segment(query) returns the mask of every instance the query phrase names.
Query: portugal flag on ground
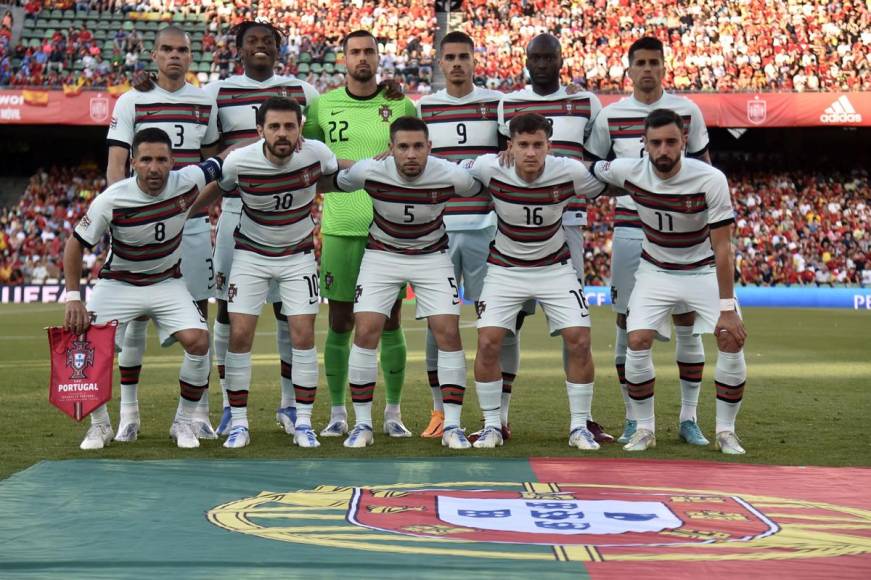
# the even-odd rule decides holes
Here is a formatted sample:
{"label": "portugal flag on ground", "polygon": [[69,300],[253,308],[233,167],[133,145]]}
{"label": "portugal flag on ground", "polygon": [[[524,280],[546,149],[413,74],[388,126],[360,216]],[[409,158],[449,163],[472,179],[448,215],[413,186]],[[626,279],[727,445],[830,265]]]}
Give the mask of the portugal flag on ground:
{"label": "portugal flag on ground", "polygon": [[169,577],[242,577],[453,578],[612,578],[629,580],[778,578],[870,578],[871,570],[871,469],[782,467],[683,461],[572,459],[497,460],[479,457],[436,460],[307,460],[297,456],[283,461],[82,461],[43,462],[0,483],[0,570],[3,577],[68,578],[71,573],[83,577],[141,578],[158,572]]}

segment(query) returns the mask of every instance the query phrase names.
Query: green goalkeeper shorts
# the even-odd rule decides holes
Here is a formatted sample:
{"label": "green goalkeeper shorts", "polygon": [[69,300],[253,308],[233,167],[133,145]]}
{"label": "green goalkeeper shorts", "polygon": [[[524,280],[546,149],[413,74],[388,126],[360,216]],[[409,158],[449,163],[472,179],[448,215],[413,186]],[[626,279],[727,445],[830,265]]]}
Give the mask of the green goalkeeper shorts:
{"label": "green goalkeeper shorts", "polygon": [[[357,279],[368,238],[367,236],[335,236],[324,234],[322,240],[322,245],[320,261],[320,284],[321,296],[329,300],[353,303],[355,299]],[[406,294],[406,284],[403,284],[396,299],[404,298]]]}

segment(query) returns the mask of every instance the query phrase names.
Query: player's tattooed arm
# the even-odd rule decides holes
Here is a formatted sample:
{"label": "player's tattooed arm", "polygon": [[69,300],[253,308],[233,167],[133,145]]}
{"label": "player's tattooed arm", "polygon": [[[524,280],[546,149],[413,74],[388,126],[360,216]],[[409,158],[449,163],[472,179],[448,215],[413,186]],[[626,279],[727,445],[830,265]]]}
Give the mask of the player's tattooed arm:
{"label": "player's tattooed arm", "polygon": [[63,257],[65,286],[68,296],[65,306],[64,321],[64,328],[80,334],[86,331],[90,324],[90,317],[80,297],[74,299],[80,291],[80,281],[82,274],[83,246],[81,241],[75,236],[70,236],[66,244]]}
{"label": "player's tattooed arm", "polygon": [[199,212],[206,210],[222,196],[223,192],[216,181],[212,181],[205,186],[200,192],[191,209],[190,215],[194,215]]}
{"label": "player's tattooed arm", "polygon": [[380,82],[379,87],[384,90],[384,96],[390,100],[401,100],[405,95],[403,91],[401,83],[395,78],[388,78],[390,79],[385,79]]}
{"label": "player's tattooed arm", "polygon": [[[731,221],[710,229],[710,238],[715,257],[716,272],[721,303],[731,302],[731,308],[722,308],[715,330],[715,334],[719,344],[730,339],[734,341],[739,348],[743,346],[747,336],[743,323],[734,305],[734,282],[733,278],[734,266],[734,253],[732,243],[732,232]],[[721,333],[726,333],[729,338],[721,337]]]}

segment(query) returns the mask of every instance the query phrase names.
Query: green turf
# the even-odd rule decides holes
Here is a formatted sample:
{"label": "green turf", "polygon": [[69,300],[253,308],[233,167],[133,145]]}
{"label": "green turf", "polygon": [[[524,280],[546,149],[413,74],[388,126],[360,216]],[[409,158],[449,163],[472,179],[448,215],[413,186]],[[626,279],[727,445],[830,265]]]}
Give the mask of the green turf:
{"label": "green turf", "polygon": [[[843,310],[746,309],[748,382],[738,428],[749,454],[738,459],[725,457],[712,448],[693,448],[677,442],[676,430],[679,396],[672,344],[654,345],[657,374],[658,447],[642,455],[647,458],[699,459],[799,465],[871,465],[871,443],[864,433],[866,413],[871,407],[871,313]],[[49,361],[45,326],[62,321],[62,306],[45,305],[0,305],[0,442],[0,479],[43,459],[93,458],[150,459],[230,457],[242,458],[357,457],[437,457],[453,455],[431,439],[392,440],[376,434],[376,445],[364,451],[344,449],[339,439],[324,439],[317,450],[299,450],[274,424],[273,413],[278,401],[278,368],[271,314],[262,320],[255,345],[251,401],[252,446],[232,452],[209,440],[192,452],[177,449],[167,435],[176,405],[180,348],[160,349],[152,326],[139,393],[143,432],[134,444],[113,444],[103,451],[86,453],[77,448],[85,429],[49,405],[47,395]],[[543,315],[528,318],[522,334],[521,367],[511,406],[514,438],[500,450],[470,450],[467,454],[483,457],[575,456],[583,454],[567,446],[568,415],[559,340],[546,337]],[[615,434],[619,434],[624,412],[613,363],[613,316],[608,308],[593,308],[593,349],[598,372],[593,406],[595,418]],[[403,397],[403,417],[410,430],[419,434],[429,418],[430,397],[423,366],[423,323],[411,319],[413,309],[405,306],[409,365]],[[467,430],[478,429],[480,417],[470,375],[475,343],[474,312],[464,309],[463,333],[470,373],[464,420]],[[713,379],[715,348],[707,336],[708,362],[699,410],[700,423],[708,437],[712,436],[714,409]],[[328,411],[328,396],[322,379],[314,420],[316,429],[323,425]],[[377,429],[383,406],[383,386],[377,386],[374,415]],[[603,448],[596,456],[624,457],[628,455],[615,444]],[[213,380],[212,411],[216,419],[221,402],[217,380]],[[318,320],[318,349],[323,346],[326,306]],[[118,410],[117,393],[110,410],[115,425]]]}

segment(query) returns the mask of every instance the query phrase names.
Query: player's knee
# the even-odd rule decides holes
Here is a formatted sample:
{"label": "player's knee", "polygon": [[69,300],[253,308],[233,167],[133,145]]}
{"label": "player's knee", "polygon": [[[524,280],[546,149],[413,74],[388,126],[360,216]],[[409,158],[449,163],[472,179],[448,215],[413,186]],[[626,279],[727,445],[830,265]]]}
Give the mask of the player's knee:
{"label": "player's knee", "polygon": [[209,352],[209,333],[205,330],[196,330],[191,332],[190,337],[185,347],[185,351],[192,355],[202,356]]}
{"label": "player's knee", "polygon": [[629,349],[637,351],[640,350],[647,350],[651,348],[653,340],[652,336],[645,333],[631,332],[628,336],[627,341]]}
{"label": "player's knee", "polygon": [[329,302],[329,325],[331,330],[338,333],[346,333],[352,331],[354,328],[353,304],[345,303]]}
{"label": "player's knee", "polygon": [[564,341],[568,354],[574,358],[585,358],[591,356],[591,340],[589,332],[572,332],[564,335]]}
{"label": "player's knee", "polygon": [[718,350],[723,352],[734,353],[739,352],[742,347],[730,333],[726,332],[719,332],[717,335],[717,340]]}
{"label": "player's knee", "polygon": [[229,350],[233,352],[249,352],[253,345],[253,337],[247,329],[240,328],[239,325],[231,326],[229,345]]}
{"label": "player's knee", "polygon": [[495,360],[500,356],[502,340],[498,335],[489,333],[480,333],[478,339],[477,356],[482,358],[484,360]]}

